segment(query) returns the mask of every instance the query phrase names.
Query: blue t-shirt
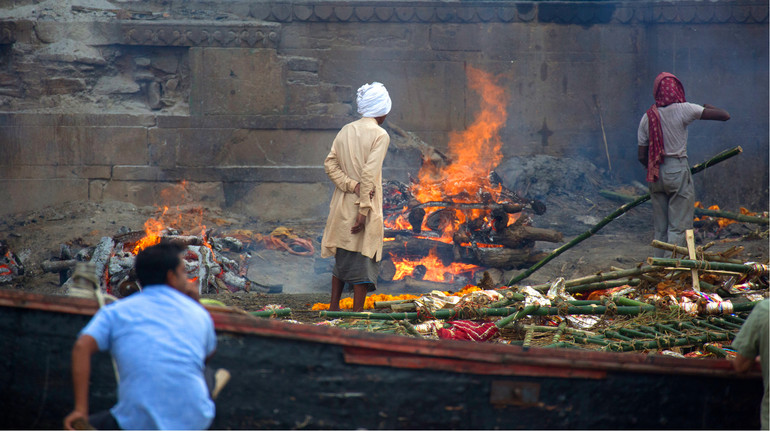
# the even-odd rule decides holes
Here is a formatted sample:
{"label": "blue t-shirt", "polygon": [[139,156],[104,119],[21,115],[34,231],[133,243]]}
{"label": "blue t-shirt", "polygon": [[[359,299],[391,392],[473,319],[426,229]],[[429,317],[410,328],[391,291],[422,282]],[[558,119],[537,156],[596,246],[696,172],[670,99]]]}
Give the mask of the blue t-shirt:
{"label": "blue t-shirt", "polygon": [[205,360],[216,348],[216,338],[213,322],[207,311],[195,300],[167,285],[146,286],[142,292],[108,305],[99,311],[81,332],[94,338],[102,351],[109,349],[116,361],[120,378],[118,402],[111,410],[120,427],[126,429],[207,429],[212,422],[215,411],[203,374]]}

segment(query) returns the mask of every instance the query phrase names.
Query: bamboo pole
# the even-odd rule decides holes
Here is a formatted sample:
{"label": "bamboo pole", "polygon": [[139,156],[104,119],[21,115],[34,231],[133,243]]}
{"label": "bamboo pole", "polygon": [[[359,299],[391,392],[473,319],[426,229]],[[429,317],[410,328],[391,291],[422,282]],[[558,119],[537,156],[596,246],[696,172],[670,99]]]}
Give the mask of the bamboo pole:
{"label": "bamboo pole", "polygon": [[[587,276],[565,281],[565,286],[569,292],[569,288],[579,286],[610,280],[615,280],[628,277],[635,277],[650,272],[660,271],[659,268],[651,266],[641,266],[643,267],[614,271]],[[534,289],[543,292],[547,291],[550,287],[552,283],[545,283],[540,285],[530,286]]]}
{"label": "bamboo pole", "polygon": [[720,271],[726,271],[742,273],[748,273],[759,270],[767,273],[767,266],[763,265],[759,266],[753,265],[737,264],[721,262],[711,262],[699,260],[678,259],[666,258],[655,258],[651,257],[646,260],[651,266],[657,266],[683,268],[694,268],[703,271],[715,270]]}
{"label": "bamboo pole", "polygon": [[623,286],[623,285],[636,286],[640,284],[642,280],[636,279],[613,281],[592,283],[580,285],[572,286],[565,289],[567,292],[571,293],[588,292],[598,290],[608,289]]}
{"label": "bamboo pole", "polygon": [[704,347],[705,350],[714,354],[718,357],[721,358],[725,358],[727,355],[726,351],[714,345],[710,344],[705,344]]}
{"label": "bamboo pole", "polygon": [[562,320],[559,325],[556,332],[555,333],[552,338],[551,344],[558,343],[560,339],[566,328],[566,320]]}
{"label": "bamboo pole", "polygon": [[[695,208],[694,211],[695,216],[700,217],[704,216],[729,219],[741,222],[765,225],[770,224],[770,219],[764,217],[752,216],[719,210],[712,210],[700,208]],[[630,202],[637,198],[637,196],[627,195],[607,190],[600,190],[599,194],[608,199],[624,202]]]}
{"label": "bamboo pole", "polygon": [[286,308],[284,309],[268,310],[264,311],[248,312],[252,315],[258,317],[264,317],[268,318],[273,317],[285,317],[291,315],[291,309]]}
{"label": "bamboo pole", "polygon": [[[687,248],[659,241],[660,240],[653,240],[651,244],[652,247],[670,251],[674,251],[681,255],[688,255],[688,250]],[[717,262],[731,263],[738,264],[743,264],[742,260],[726,258],[714,253],[706,253],[698,252],[702,260]]]}
{"label": "bamboo pole", "polygon": [[535,312],[540,308],[540,304],[533,304],[526,307],[520,311],[507,317],[500,319],[494,323],[500,330],[515,321],[530,314]]}
{"label": "bamboo pole", "polygon": [[[650,199],[650,195],[647,194],[623,205],[585,232],[552,252],[549,255],[509,281],[507,285],[512,285],[526,278],[550,261],[567,250],[591,236],[597,232],[616,218],[633,208],[645,202]],[[692,174],[697,173],[707,168],[736,155],[742,152],[742,148],[739,146],[723,152],[702,163],[695,165],[690,169]]]}

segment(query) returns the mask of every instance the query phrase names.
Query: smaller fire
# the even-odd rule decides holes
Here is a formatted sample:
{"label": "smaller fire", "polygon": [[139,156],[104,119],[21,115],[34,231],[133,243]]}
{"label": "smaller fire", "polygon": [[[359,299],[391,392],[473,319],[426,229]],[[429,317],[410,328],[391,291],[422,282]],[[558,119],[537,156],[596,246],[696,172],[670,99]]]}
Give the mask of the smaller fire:
{"label": "smaller fire", "polygon": [[429,281],[448,282],[454,282],[455,275],[469,274],[469,279],[479,267],[475,265],[453,262],[447,266],[443,264],[437,254],[435,249],[432,249],[427,257],[416,259],[412,259],[396,256],[392,253],[390,255],[392,261],[396,268],[396,273],[392,280],[400,280],[407,276]]}

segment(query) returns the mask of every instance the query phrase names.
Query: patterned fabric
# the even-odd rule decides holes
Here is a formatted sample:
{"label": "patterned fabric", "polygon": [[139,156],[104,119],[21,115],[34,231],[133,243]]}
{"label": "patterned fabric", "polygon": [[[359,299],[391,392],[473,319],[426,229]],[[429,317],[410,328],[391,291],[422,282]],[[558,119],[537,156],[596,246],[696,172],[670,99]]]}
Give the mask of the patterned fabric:
{"label": "patterned fabric", "polygon": [[658,180],[659,174],[659,168],[664,156],[664,152],[663,133],[658,108],[667,106],[673,103],[684,103],[686,102],[684,89],[680,81],[672,74],[664,72],[656,77],[653,90],[655,102],[647,112],[649,128],[648,166],[647,179],[648,182],[654,182]]}
{"label": "patterned fabric", "polygon": [[451,322],[452,328],[441,328],[437,330],[438,337],[444,339],[467,340],[480,342],[489,340],[496,335],[499,331],[493,322],[475,322],[467,320],[456,320]]}

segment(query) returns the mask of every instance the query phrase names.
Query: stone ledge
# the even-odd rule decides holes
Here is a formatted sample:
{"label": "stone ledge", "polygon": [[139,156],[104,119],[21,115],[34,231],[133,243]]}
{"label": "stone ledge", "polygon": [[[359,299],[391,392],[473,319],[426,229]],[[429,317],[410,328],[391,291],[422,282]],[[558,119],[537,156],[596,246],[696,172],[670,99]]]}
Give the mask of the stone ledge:
{"label": "stone ledge", "polygon": [[75,113],[71,114],[63,113],[36,113],[14,112],[0,112],[0,127],[19,126],[51,126],[94,127],[152,127],[156,125],[156,116],[152,114],[85,114]]}
{"label": "stone ledge", "polygon": [[[166,168],[151,166],[118,165],[113,167],[111,180],[120,181],[174,182],[184,180],[198,182],[258,182],[273,183],[277,182],[294,183],[320,183],[329,182],[325,172],[323,166],[253,166],[231,167],[178,167]],[[385,168],[382,175],[387,179],[396,179],[407,178],[409,173],[416,174],[413,170],[402,168]]]}
{"label": "stone ledge", "polygon": [[111,176],[112,168],[108,166],[90,166],[78,165],[74,166],[26,165],[14,165],[0,168],[0,179],[6,179],[10,180],[17,179],[22,180],[57,179],[109,179]]}
{"label": "stone ledge", "polygon": [[218,129],[222,128],[243,129],[280,129],[325,130],[338,129],[357,118],[350,116],[346,117],[334,116],[263,116],[241,115],[209,115],[205,116],[157,116],[158,128],[205,128]]}

